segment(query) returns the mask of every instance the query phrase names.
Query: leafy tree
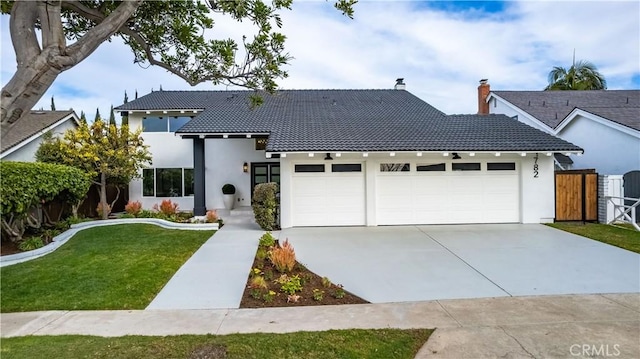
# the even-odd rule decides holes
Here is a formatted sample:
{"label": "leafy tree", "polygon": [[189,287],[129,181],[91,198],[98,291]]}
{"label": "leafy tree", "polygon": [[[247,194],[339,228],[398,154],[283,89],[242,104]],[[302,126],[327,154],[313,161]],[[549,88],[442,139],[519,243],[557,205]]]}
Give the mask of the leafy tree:
{"label": "leafy tree", "polygon": [[[72,68],[89,56],[98,46],[114,37],[121,37],[133,53],[135,62],[142,66],[151,65],[158,66],[180,77],[192,85],[208,81],[214,84],[231,84],[254,89],[276,90],[276,80],[288,76],[283,67],[292,58],[284,51],[285,36],[277,30],[283,25],[278,11],[291,8],[292,0],[272,0],[270,4],[259,0],[187,0],[181,1],[153,0],[108,1],[104,0],[58,1],[35,0],[31,1],[1,1],[0,6],[3,14],[10,14],[10,32],[17,60],[17,71],[1,90],[0,119],[3,132],[14,125],[28,113],[61,73]],[[239,53],[239,44],[231,39],[210,39],[204,34],[215,25],[211,13],[217,16],[227,16],[239,22],[246,21],[254,24],[256,32],[251,39],[244,35],[242,45],[245,49]],[[335,0],[334,6],[349,17],[353,17],[353,6],[358,0]]]}
{"label": "leafy tree", "polygon": [[597,69],[595,65],[587,61],[583,60],[576,62],[574,61],[573,65],[568,69],[561,67],[555,67],[550,72],[548,76],[549,85],[544,90],[602,90],[607,88],[606,81],[604,77]]}
{"label": "leafy tree", "polygon": [[115,115],[113,106],[112,104],[110,110],[109,125],[116,125]]}
{"label": "leafy tree", "polygon": [[60,163],[82,169],[87,173],[94,183],[99,186],[101,215],[103,219],[107,218],[113,202],[109,205],[106,198],[106,188],[108,183],[119,185],[129,183],[132,179],[140,176],[141,168],[151,163],[151,156],[140,135],[142,130],[131,133],[127,124],[119,127],[108,124],[99,118],[90,125],[83,121],[78,128],[68,130],[62,140],[55,138],[43,141],[36,155],[38,161]]}
{"label": "leafy tree", "polygon": [[20,241],[27,227],[39,228],[41,224],[39,217],[35,215],[33,209],[41,206],[46,202],[56,199],[69,203],[74,203],[86,196],[90,183],[89,179],[85,173],[79,169],[67,166],[43,163],[1,161],[0,166],[0,176],[3,180],[0,184],[0,205],[2,236],[15,242]]}
{"label": "leafy tree", "polygon": [[80,121],[81,122],[87,123],[86,116],[83,110],[82,112],[81,110]]}

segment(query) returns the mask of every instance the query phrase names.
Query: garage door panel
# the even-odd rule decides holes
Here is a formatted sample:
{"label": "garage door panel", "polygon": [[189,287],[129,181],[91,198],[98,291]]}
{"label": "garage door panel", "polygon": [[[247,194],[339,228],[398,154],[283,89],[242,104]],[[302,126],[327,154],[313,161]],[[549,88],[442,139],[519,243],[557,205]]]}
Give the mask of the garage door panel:
{"label": "garage door panel", "polygon": [[377,198],[377,221],[379,225],[390,224],[397,225],[401,224],[474,223],[519,222],[519,178],[517,172],[487,171],[484,164],[482,171],[453,171],[433,173],[418,172],[389,175],[378,175],[376,184]]}
{"label": "garage door panel", "polygon": [[366,220],[365,213],[365,195],[364,176],[363,172],[346,173],[320,172],[316,173],[292,174],[292,218],[293,226],[321,226],[344,225],[364,225]]}

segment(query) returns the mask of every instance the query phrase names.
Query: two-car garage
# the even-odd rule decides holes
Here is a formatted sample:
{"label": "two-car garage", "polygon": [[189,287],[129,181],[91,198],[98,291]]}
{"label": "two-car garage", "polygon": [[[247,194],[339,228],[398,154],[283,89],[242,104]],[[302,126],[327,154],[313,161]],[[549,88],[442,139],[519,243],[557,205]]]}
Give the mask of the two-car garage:
{"label": "two-car garage", "polygon": [[519,164],[515,161],[490,161],[486,160],[472,161],[378,161],[354,162],[313,162],[292,164],[291,183],[291,204],[292,226],[371,225],[372,220],[377,225],[480,223],[501,223],[520,222]]}

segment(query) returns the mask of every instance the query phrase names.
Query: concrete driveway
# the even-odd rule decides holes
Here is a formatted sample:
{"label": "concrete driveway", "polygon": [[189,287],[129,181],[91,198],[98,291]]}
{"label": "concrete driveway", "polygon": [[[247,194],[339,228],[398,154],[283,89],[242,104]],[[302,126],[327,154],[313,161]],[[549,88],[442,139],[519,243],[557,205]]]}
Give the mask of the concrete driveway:
{"label": "concrete driveway", "polygon": [[509,296],[605,293],[640,293],[640,255],[622,249],[541,225],[499,224],[495,225],[472,225],[294,228],[282,230],[280,239],[288,238],[295,248],[298,260],[316,273],[330,278],[332,282],[344,285],[347,290],[373,303]]}

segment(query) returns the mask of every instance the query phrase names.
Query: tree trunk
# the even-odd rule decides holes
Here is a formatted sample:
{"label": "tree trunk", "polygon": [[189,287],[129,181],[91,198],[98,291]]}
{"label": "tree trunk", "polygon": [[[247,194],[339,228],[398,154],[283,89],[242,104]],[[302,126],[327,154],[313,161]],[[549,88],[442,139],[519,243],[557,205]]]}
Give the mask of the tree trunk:
{"label": "tree trunk", "polygon": [[100,201],[99,206],[101,206],[102,210],[102,219],[107,219],[110,211],[109,204],[108,206],[106,195],[106,175],[103,171],[100,175]]}

